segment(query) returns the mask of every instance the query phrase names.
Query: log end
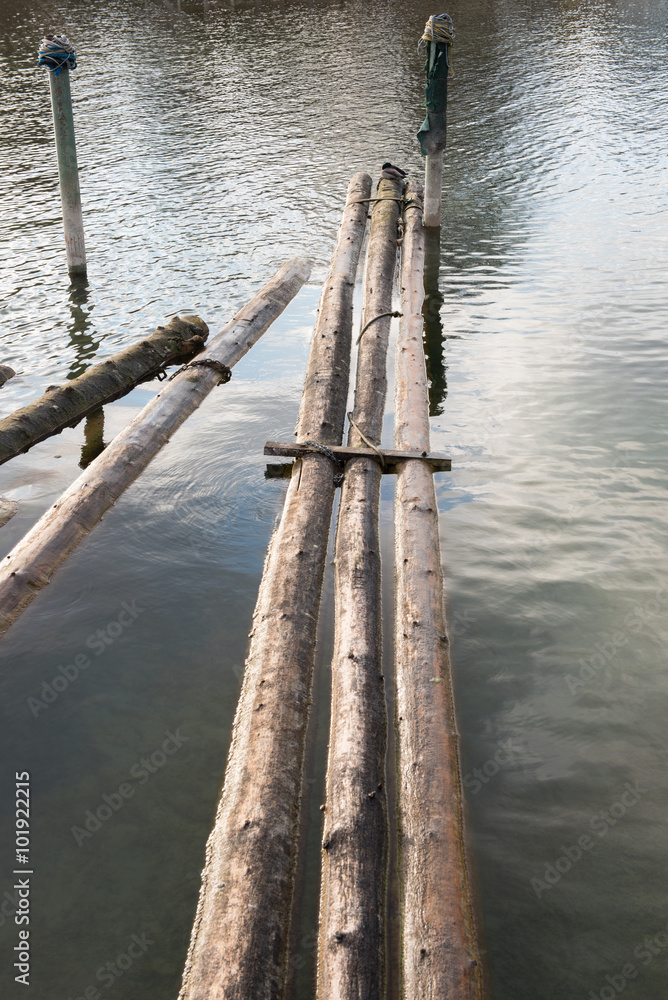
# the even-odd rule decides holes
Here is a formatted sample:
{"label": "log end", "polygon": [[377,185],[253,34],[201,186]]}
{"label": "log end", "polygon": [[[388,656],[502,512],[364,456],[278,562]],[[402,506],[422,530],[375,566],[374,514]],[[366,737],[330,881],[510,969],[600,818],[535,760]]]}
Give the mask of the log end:
{"label": "log end", "polygon": [[16,375],[16,372],[10,367],[6,365],[0,365],[0,387],[6,383],[10,379]]}

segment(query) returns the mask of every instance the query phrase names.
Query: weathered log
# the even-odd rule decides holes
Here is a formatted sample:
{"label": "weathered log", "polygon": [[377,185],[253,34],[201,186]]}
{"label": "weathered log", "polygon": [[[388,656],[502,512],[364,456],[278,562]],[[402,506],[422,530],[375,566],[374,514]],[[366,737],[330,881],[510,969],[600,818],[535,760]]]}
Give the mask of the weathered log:
{"label": "weathered log", "polygon": [[40,398],[0,420],[0,464],[27,450],[35,444],[77,422],[103,405],[132,390],[138,383],[151,377],[173,362],[187,359],[202,349],[208,335],[208,326],[197,316],[186,316],[182,318],[175,317],[164,327],[160,327],[148,337],[89,369],[78,377],[60,386],[52,387]]}
{"label": "weathered log", "polygon": [[[346,464],[340,504],[335,547],[335,635],[332,665],[332,702],[323,847],[317,996],[319,1000],[380,1000],[384,995],[384,916],[387,858],[387,799],[384,785],[387,723],[382,661],[379,507],[381,468],[374,458],[356,456]],[[355,403],[348,444],[360,446],[363,436],[376,445],[381,439],[386,390],[386,357],[390,328],[398,226],[402,188],[400,181],[380,180],[378,196],[384,200],[373,207],[366,266],[361,339],[358,357]]]}
{"label": "weathered log", "polygon": [[[208,841],[202,885],[180,997],[184,1000],[275,1000],[283,994],[288,970],[287,955],[300,808],[304,744],[311,691],[318,614],[334,493],[333,464],[323,453],[305,455],[289,485],[281,522],[270,544],[254,615],[242,689],[235,719],[222,794],[213,830]],[[334,258],[324,286],[312,344],[297,432],[300,439],[314,439],[328,445],[341,443],[347,396],[354,282],[366,220],[366,206],[358,203],[370,194],[369,175],[356,174],[351,181]]]}
{"label": "weathered log", "polygon": [[[432,473],[426,462],[410,459],[400,466],[397,477],[395,512],[396,602],[395,640],[400,834],[400,874],[402,926],[402,981],[405,1000],[478,1000],[481,996],[481,971],[476,943],[463,837],[461,785],[444,605],[444,591],[439,542],[438,515]],[[419,211],[415,208],[406,212],[402,273],[402,322],[397,346],[395,444],[398,449],[429,450],[428,392],[422,337],[424,235]],[[421,188],[411,185],[408,191],[415,206],[421,205]]]}
{"label": "weathered log", "polygon": [[285,265],[223,328],[213,339],[204,355],[191,367],[178,374],[131,422],[65,492],[0,564],[0,634],[5,631],[34,597],[50,580],[54,572],[118,498],[221,379],[220,369],[204,363],[210,361],[231,367],[241,359],[288,304],[310,275],[310,262],[297,258]]}
{"label": "weathered log", "polygon": [[0,388],[10,379],[15,376],[16,372],[10,367],[5,365],[0,365]]}

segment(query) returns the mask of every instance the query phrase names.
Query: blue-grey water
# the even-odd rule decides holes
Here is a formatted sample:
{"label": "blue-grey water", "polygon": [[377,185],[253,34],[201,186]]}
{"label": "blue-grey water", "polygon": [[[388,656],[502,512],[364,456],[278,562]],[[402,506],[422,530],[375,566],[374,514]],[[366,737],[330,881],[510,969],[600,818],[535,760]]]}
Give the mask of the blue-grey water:
{"label": "blue-grey water", "polygon": [[[263,443],[293,433],[317,303],[350,174],[392,160],[419,176],[423,168],[414,135],[421,121],[423,72],[415,46],[431,8],[426,2],[142,0],[77,2],[0,0],[0,360],[20,373],[0,390],[1,416],[149,332],[175,313],[197,312],[216,331],[286,258],[305,253],[315,262],[310,283],[236,370],[231,384],[212,393],[1,641],[0,976],[3,996],[55,1000],[95,996],[140,1000],[176,997],[197,896],[205,840],[212,822],[264,554],[286,485],[264,477]],[[666,869],[668,699],[666,530],[668,158],[668,6],[664,0],[450,0],[456,32],[440,250],[431,246],[427,311],[434,449],[451,452],[454,471],[437,477],[472,870],[490,997],[494,1000],[656,1000],[668,991]],[[48,28],[67,32],[80,56],[72,81],[89,265],[88,284],[71,288],[65,266],[47,79],[35,65],[39,40]],[[0,529],[0,554],[5,554],[78,474],[84,427],[79,425],[0,468],[0,496],[19,505],[17,514]],[[31,772],[31,991],[14,981],[14,774]],[[312,933],[317,904],[317,806],[326,728],[326,642],[317,733],[308,764],[314,793],[300,935],[293,956],[298,1000],[312,997]],[[107,441],[156,393],[159,383],[148,383],[104,410]],[[390,581],[392,482],[383,493],[384,564]]]}

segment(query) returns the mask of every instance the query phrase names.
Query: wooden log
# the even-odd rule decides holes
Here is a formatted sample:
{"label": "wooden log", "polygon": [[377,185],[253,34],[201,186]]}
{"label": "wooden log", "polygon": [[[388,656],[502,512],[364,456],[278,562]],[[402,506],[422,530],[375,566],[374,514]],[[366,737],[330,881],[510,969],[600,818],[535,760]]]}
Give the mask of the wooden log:
{"label": "wooden log", "polygon": [[[283,995],[288,972],[287,958],[300,807],[304,746],[311,688],[320,597],[334,493],[334,468],[327,456],[317,453],[303,457],[300,470],[291,478],[281,522],[270,544],[253,620],[250,645],[227,764],[224,785],[213,830],[208,841],[200,895],[180,997],[184,1000],[275,1000]],[[366,206],[357,202],[370,194],[369,175],[356,174],[351,181],[332,266],[324,285],[311,349],[297,435],[331,445],[341,442],[347,396],[354,282],[366,220]]]}
{"label": "wooden log", "polygon": [[241,359],[288,304],[310,275],[310,262],[297,258],[286,264],[215,336],[196,367],[185,369],[152,400],[90,465],[3,560],[0,566],[0,635],[4,632],[34,597],[50,580],[54,572],[195,409],[222,378],[218,369],[202,364],[205,359],[231,367]]}
{"label": "wooden log", "polygon": [[[480,1000],[482,988],[463,838],[462,799],[444,603],[444,591],[439,542],[438,515],[431,468],[420,459],[403,462],[398,471],[395,507],[396,602],[395,642],[400,834],[400,874],[402,926],[402,996],[407,1000]],[[429,450],[428,390],[422,340],[422,324],[424,235],[418,210],[407,211],[402,264],[402,322],[397,346],[395,444],[400,449]],[[408,189],[417,205],[422,192],[417,184]]]}
{"label": "wooden log", "polygon": [[[335,550],[335,637],[332,664],[332,703],[323,843],[317,998],[323,1000],[380,1000],[384,995],[384,916],[387,860],[387,802],[384,788],[387,721],[382,663],[380,547],[378,519],[381,469],[376,458],[356,457],[347,462],[340,503]],[[366,267],[362,321],[363,334],[358,355],[355,409],[348,444],[360,446],[363,435],[374,444],[381,440],[386,390],[386,357],[391,318],[392,300],[400,206],[402,187],[399,181],[380,180],[378,197],[384,199],[373,207]]]}
{"label": "wooden log", "polygon": [[201,350],[208,336],[209,327],[198,316],[186,316],[182,318],[175,317],[164,327],[158,327],[154,333],[103,362],[93,366],[80,376],[60,386],[52,386],[38,399],[0,420],[0,465],[36,444],[74,424],[103,405],[129,392],[139,383],[154,376],[167,365],[185,360]]}
{"label": "wooden log", "polygon": [[16,372],[10,367],[5,365],[0,365],[0,388],[10,379],[15,376]]}

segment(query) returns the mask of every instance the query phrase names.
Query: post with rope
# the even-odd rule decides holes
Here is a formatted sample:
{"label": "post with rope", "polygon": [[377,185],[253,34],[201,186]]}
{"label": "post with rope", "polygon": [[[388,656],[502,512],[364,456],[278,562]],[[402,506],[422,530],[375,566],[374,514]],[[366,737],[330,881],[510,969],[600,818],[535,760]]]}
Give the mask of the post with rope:
{"label": "post with rope", "polygon": [[444,151],[446,142],[448,77],[453,75],[450,52],[455,35],[451,17],[446,13],[439,15],[432,15],[427,22],[418,46],[418,52],[425,55],[426,84],[425,89],[427,116],[418,133],[422,155],[426,157],[425,173],[424,227],[441,227],[441,200]]}
{"label": "post with rope", "polygon": [[68,270],[71,276],[85,276],[87,271],[82,212],[73,118],[69,70],[76,68],[76,53],[65,35],[46,35],[40,44],[38,65],[48,67],[55,135]]}

